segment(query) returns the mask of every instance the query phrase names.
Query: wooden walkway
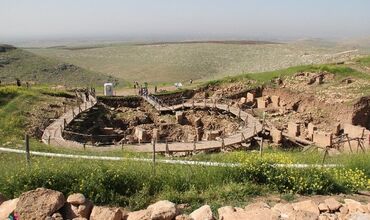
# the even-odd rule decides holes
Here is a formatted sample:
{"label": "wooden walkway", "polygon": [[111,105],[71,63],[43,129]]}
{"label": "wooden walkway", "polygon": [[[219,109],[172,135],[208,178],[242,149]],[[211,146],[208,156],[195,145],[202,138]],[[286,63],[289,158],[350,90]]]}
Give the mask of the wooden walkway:
{"label": "wooden walkway", "polygon": [[[187,103],[171,106],[163,106],[150,97],[143,97],[147,102],[154,106],[157,110],[162,112],[167,111],[174,111],[181,110],[185,108],[216,108],[230,113],[238,117],[243,121],[245,126],[241,127],[241,129],[234,134],[218,141],[201,141],[194,143],[177,142],[167,143],[156,143],[156,147],[155,151],[159,153],[190,152],[219,150],[246,142],[257,135],[262,131],[262,124],[255,118],[246,112],[241,110],[238,108],[224,104],[215,103],[213,100],[207,100],[200,102]],[[88,110],[96,104],[96,100],[94,97],[89,103],[83,103],[78,107],[74,108],[67,112],[45,129],[42,139],[44,143],[56,146],[73,147],[80,147],[78,148],[89,147],[96,148],[96,146],[91,146],[69,140],[65,140],[62,136],[62,132],[65,126],[73,120],[80,112]],[[124,148],[128,150],[139,152],[153,152],[153,145],[150,143],[141,143],[143,144],[131,145],[125,145]],[[110,149],[119,148],[122,146],[112,145],[101,147],[98,148]]]}

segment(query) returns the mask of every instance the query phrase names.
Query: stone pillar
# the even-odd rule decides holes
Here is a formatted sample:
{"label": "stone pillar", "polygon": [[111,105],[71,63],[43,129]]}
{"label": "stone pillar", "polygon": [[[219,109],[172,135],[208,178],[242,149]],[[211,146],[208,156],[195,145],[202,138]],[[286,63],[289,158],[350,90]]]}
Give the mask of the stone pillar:
{"label": "stone pillar", "polygon": [[177,111],[175,114],[176,118],[176,121],[178,124],[182,124],[183,122],[184,117],[184,113],[181,111]]}
{"label": "stone pillar", "polygon": [[319,146],[325,148],[332,145],[332,133],[327,133],[315,131],[313,137],[313,142]]}
{"label": "stone pillar", "polygon": [[259,109],[263,109],[267,107],[267,103],[264,97],[261,97],[256,99],[257,101],[257,108]]}
{"label": "stone pillar", "polygon": [[282,140],[282,131],[279,130],[275,128],[274,127],[271,131],[271,135],[273,143],[278,144],[280,144]]}
{"label": "stone pillar", "polygon": [[289,122],[288,125],[288,135],[294,137],[296,137],[300,135],[300,125],[297,123],[293,122]]}
{"label": "stone pillar", "polygon": [[308,135],[308,139],[312,141],[313,139],[314,132],[315,132],[317,128],[316,127],[313,123],[309,123],[307,127]]}
{"label": "stone pillar", "polygon": [[273,107],[277,108],[280,107],[280,97],[278,96],[273,95],[275,96],[271,96],[271,99]]}
{"label": "stone pillar", "polygon": [[253,93],[248,92],[247,95],[247,102],[254,102],[255,96]]}

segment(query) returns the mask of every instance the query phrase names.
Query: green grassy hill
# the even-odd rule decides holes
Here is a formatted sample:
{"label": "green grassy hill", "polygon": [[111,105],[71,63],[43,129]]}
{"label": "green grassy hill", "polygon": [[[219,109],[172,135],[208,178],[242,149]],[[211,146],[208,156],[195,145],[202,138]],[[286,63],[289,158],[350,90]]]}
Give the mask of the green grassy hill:
{"label": "green grassy hill", "polygon": [[41,57],[27,51],[20,49],[12,49],[1,52],[0,50],[0,80],[4,83],[14,83],[16,78],[20,79],[22,81],[27,81],[40,84],[48,84],[72,86],[81,86],[100,85],[109,80],[115,80],[115,78],[108,76],[108,75],[89,70],[73,65],[62,62],[49,58]]}
{"label": "green grassy hill", "polygon": [[337,47],[336,44],[319,44],[300,42],[282,44],[262,43],[257,44],[210,42],[204,42],[190,43],[186,43],[135,44],[119,44],[73,47],[34,48],[28,50],[36,54],[57,59],[65,62],[72,63],[87,69],[104,73],[111,74],[119,78],[130,82],[134,81],[156,83],[171,83],[180,81],[185,82],[191,79],[195,80],[204,81],[218,79],[227,76],[237,75],[244,72],[259,72],[270,71],[285,68],[292,66],[332,62],[329,55],[348,50],[348,48],[342,47]]}

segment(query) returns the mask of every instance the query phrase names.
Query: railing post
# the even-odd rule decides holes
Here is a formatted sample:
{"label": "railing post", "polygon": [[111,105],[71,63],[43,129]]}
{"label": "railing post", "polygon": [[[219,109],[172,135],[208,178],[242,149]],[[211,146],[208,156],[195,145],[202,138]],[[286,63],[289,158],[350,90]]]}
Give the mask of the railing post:
{"label": "railing post", "polygon": [[156,139],[153,139],[153,153],[152,157],[153,163],[153,176],[155,176],[155,163],[156,161],[155,162],[156,158],[156,154],[155,156],[156,152],[156,145],[155,147],[156,143]]}
{"label": "railing post", "polygon": [[27,133],[25,136],[25,142],[26,158],[27,164],[30,165],[30,149],[29,136]]}
{"label": "railing post", "polygon": [[195,102],[193,98],[192,103],[192,107],[194,110],[195,104],[194,102]]}
{"label": "railing post", "polygon": [[244,133],[241,133],[241,141],[243,144],[246,140],[245,139]]}
{"label": "railing post", "polygon": [[66,104],[64,102],[63,106],[64,104],[63,108],[64,106],[64,113],[66,113]]}
{"label": "railing post", "polygon": [[169,155],[169,149],[168,140],[166,138],[166,154]]}
{"label": "railing post", "polygon": [[49,133],[48,140],[48,145],[50,145],[51,139],[50,135]]}

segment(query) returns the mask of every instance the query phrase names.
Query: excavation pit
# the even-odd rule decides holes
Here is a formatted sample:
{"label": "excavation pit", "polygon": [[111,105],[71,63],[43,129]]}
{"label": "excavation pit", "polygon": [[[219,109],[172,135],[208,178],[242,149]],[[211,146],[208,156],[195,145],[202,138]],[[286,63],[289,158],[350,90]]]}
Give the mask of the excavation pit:
{"label": "excavation pit", "polygon": [[155,108],[140,97],[116,97],[99,99],[99,103],[87,111],[81,113],[70,123],[65,128],[63,132],[63,138],[90,145],[109,145],[147,143],[151,141],[155,135],[158,142],[191,142],[203,140],[218,140],[222,137],[226,137],[234,134],[244,125],[238,117],[228,112],[215,108],[205,107],[185,108],[175,111],[158,112]]}

